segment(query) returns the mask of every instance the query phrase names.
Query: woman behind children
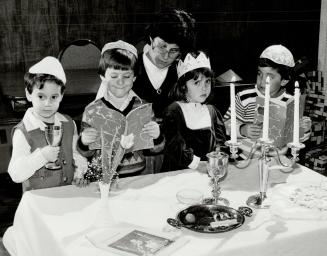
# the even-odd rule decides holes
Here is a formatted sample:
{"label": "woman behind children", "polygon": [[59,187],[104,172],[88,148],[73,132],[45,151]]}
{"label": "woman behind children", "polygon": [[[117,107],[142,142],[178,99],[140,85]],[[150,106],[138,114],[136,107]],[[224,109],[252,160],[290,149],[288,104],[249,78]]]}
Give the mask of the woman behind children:
{"label": "woman behind children", "polygon": [[[157,122],[161,123],[163,112],[166,107],[172,102],[167,95],[177,80],[176,64],[181,55],[189,52],[189,48],[193,48],[195,41],[195,21],[190,14],[183,10],[171,9],[165,9],[155,15],[153,21],[146,29],[146,34],[145,38],[146,44],[138,57],[138,66],[135,72],[135,81],[133,88],[136,94],[144,100],[152,104],[155,117]],[[153,142],[155,142],[155,147],[149,150],[145,150],[144,154],[146,158],[146,166],[147,172],[159,172],[161,168],[163,156],[162,152],[164,144],[163,136],[161,136]],[[96,98],[101,98],[105,90],[105,85],[101,84]]]}
{"label": "woman behind children", "polygon": [[[57,112],[65,90],[66,77],[63,69],[59,61],[53,57],[46,57],[31,67],[24,77],[26,89],[25,89],[27,100],[32,103],[32,107],[27,110],[21,122],[15,126],[13,133],[13,145],[12,156],[7,170],[14,182],[22,182],[23,186],[23,191],[71,184],[73,180],[78,186],[86,184],[83,175],[87,167],[86,159],[79,154],[76,150],[76,142],[78,138],[77,131],[74,121],[70,117],[61,114]],[[45,136],[45,128],[52,125],[61,126],[63,130],[63,138],[60,146],[53,147],[47,144]],[[44,166],[49,162],[53,162],[57,160],[60,164],[61,168],[57,170],[49,170]]]}
{"label": "woman behind children", "polygon": [[[87,176],[91,180],[95,178],[99,173],[98,167],[101,166],[101,149],[90,150],[89,145],[97,140],[99,133],[96,129],[92,128],[92,123],[86,123],[85,114],[88,108],[96,106],[100,108],[104,108],[116,110],[126,116],[132,110],[144,103],[142,99],[135,94],[132,89],[135,78],[134,73],[137,61],[137,49],[132,45],[120,40],[119,41],[108,43],[103,47],[99,65],[99,73],[102,80],[102,84],[106,86],[106,90],[103,96],[88,105],[85,110],[83,117],[81,137],[78,143],[78,149],[85,157],[91,157],[90,164],[88,169]],[[127,176],[140,174],[145,166],[145,161],[141,150],[125,154],[123,159],[117,170],[120,176]],[[144,126],[143,131],[154,139],[158,138],[160,133],[158,123],[151,121]],[[121,143],[124,148],[133,146],[131,143],[128,147],[125,143]]]}
{"label": "woman behind children", "polygon": [[[292,53],[285,47],[281,45],[273,45],[266,48],[261,54],[259,58],[257,79],[255,88],[247,89],[240,92],[235,96],[236,103],[237,127],[238,137],[243,138],[256,139],[260,137],[262,132],[262,125],[255,124],[254,121],[256,105],[256,97],[260,96],[264,97],[266,81],[266,77],[270,76],[270,96],[276,100],[285,101],[293,96],[286,92],[285,87],[288,86],[295,64]],[[303,137],[299,140],[304,141],[308,139],[310,135],[311,121],[309,117],[303,117],[300,121],[300,127],[302,127],[305,133]],[[228,127],[226,131],[230,131],[230,107],[224,117],[226,127]],[[288,147],[285,147],[281,153],[285,153]]]}
{"label": "woman behind children", "polygon": [[170,95],[174,101],[166,110],[163,117],[163,126],[162,130],[166,140],[164,152],[164,158],[162,171],[170,171],[188,168],[196,169],[198,167],[200,160],[206,160],[206,154],[214,150],[218,147],[223,147],[226,140],[225,129],[221,114],[214,106],[206,104],[211,94],[213,81],[213,73],[211,69],[209,58],[201,51],[199,52],[192,52],[187,54],[184,61],[180,60],[177,67],[178,80]]}

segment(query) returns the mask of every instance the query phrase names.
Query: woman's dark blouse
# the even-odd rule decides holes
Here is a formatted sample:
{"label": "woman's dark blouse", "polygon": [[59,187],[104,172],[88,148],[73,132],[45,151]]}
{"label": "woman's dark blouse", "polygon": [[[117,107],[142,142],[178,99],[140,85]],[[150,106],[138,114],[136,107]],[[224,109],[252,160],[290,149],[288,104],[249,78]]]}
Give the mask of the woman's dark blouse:
{"label": "woman's dark blouse", "polygon": [[194,155],[201,158],[201,160],[206,160],[206,155],[207,153],[215,150],[218,145],[219,147],[225,151],[226,147],[224,144],[226,140],[226,132],[222,117],[219,111],[213,105],[207,105],[209,110],[212,124],[211,127],[195,130],[187,128],[182,109],[178,103],[174,102],[168,107],[164,113],[162,130],[166,140],[165,144],[163,165],[161,171],[163,172],[188,168],[189,165],[192,161]]}
{"label": "woman's dark blouse", "polygon": [[146,72],[144,65],[143,58],[143,53],[139,55],[138,61],[138,69],[136,73],[136,79],[133,85],[133,90],[139,97],[147,102],[152,103],[154,114],[156,118],[162,118],[163,112],[164,110],[172,101],[168,99],[168,94],[171,88],[173,87],[177,80],[177,75],[175,62],[169,67],[167,75],[163,83],[160,88],[160,93],[153,87]]}

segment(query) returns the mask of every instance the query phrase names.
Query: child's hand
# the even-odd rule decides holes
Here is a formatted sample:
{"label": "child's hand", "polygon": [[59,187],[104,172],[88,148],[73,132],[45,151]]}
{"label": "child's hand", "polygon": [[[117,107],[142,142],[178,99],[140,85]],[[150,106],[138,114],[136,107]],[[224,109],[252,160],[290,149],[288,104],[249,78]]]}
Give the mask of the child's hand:
{"label": "child's hand", "polygon": [[255,139],[259,138],[261,136],[262,130],[262,126],[261,126],[254,124],[246,124],[242,126],[241,127],[240,131],[241,135],[242,135],[248,138]]}
{"label": "child's hand", "polygon": [[145,124],[142,130],[142,131],[146,133],[151,137],[154,139],[158,138],[160,134],[160,129],[158,123],[154,121],[150,121],[149,123]]}
{"label": "child's hand", "polygon": [[92,128],[89,127],[89,128],[84,129],[82,133],[81,134],[81,140],[84,145],[88,145],[96,141],[98,136],[98,133],[96,129]]}
{"label": "child's hand", "polygon": [[82,178],[74,178],[72,184],[77,186],[78,187],[85,187],[90,184],[89,180]]}
{"label": "child's hand", "polygon": [[120,143],[121,145],[124,149],[128,149],[131,148],[134,144],[134,134],[132,133],[126,136],[124,135],[121,135],[121,139]]}
{"label": "child's hand", "polygon": [[41,149],[41,152],[45,159],[49,162],[55,162],[58,158],[59,153],[60,149],[60,147],[58,146],[55,147],[47,145]]}
{"label": "child's hand", "polygon": [[312,124],[312,122],[310,118],[306,116],[303,116],[300,120],[300,124],[299,124],[302,129],[303,127],[304,132],[308,132],[311,128]]}

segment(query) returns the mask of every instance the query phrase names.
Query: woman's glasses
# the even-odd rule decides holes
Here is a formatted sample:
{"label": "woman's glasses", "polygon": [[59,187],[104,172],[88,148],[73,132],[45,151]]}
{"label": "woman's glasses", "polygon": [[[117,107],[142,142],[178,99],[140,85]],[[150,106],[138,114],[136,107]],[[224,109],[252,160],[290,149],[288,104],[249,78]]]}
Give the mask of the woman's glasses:
{"label": "woman's glasses", "polygon": [[169,44],[162,40],[163,41],[157,41],[153,43],[153,47],[157,49],[160,55],[166,55],[164,54],[168,53],[168,57],[174,59],[172,58],[177,58],[180,54],[180,48],[168,47]]}

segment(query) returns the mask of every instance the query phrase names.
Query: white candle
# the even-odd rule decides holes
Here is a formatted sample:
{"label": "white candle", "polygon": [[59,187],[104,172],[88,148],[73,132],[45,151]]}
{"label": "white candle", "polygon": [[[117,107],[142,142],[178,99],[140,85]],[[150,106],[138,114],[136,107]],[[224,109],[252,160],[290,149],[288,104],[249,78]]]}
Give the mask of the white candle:
{"label": "white candle", "polygon": [[[236,117],[235,100],[235,85],[236,84],[232,83],[230,85],[230,93],[231,111],[231,134],[230,132],[231,138],[231,142],[233,143],[237,143],[237,139],[236,124]],[[232,81],[235,81],[235,77],[233,75]]]}
{"label": "white candle", "polygon": [[264,141],[268,141],[269,122],[269,110],[270,92],[270,78],[268,75],[266,79],[265,94],[264,109],[263,126],[263,131],[262,140]]}
{"label": "white candle", "polygon": [[300,93],[299,84],[296,80],[295,84],[294,99],[294,119],[293,136],[293,143],[296,145],[300,144],[299,143],[299,109]]}

